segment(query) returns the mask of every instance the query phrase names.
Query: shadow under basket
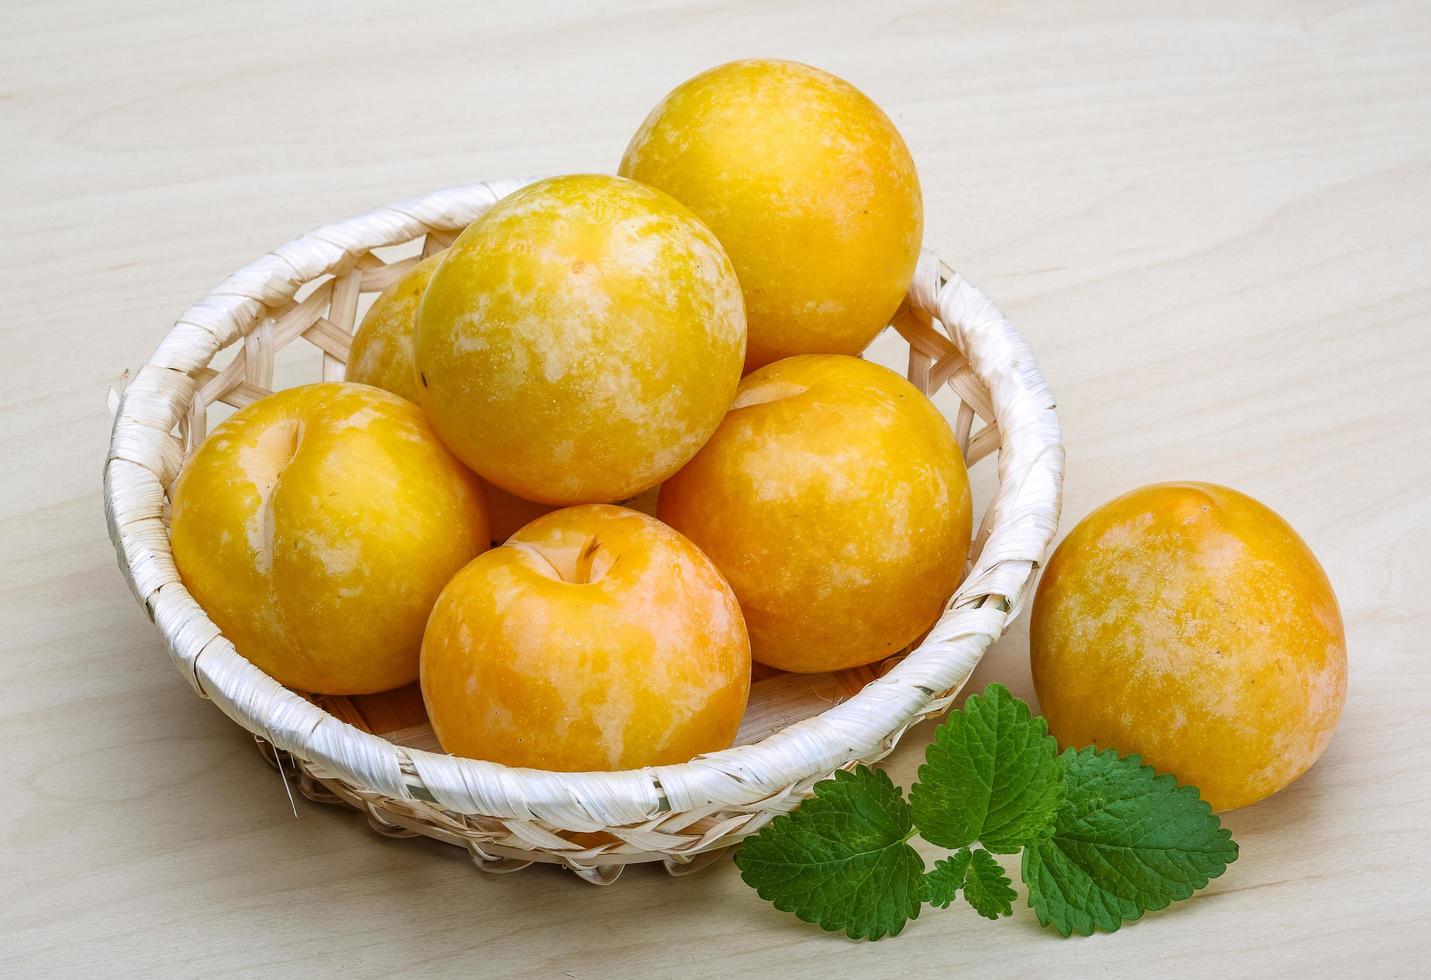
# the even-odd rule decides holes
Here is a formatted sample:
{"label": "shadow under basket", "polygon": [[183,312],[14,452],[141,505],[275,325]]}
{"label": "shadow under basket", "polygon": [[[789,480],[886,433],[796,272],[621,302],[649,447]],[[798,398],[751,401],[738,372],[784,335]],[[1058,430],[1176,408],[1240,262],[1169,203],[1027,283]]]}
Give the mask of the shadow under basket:
{"label": "shadow under basket", "polygon": [[526,181],[506,180],[441,190],[321,227],[238,271],[180,318],[147,362],[113,393],[114,427],[104,473],[105,514],[123,575],[162,635],[175,664],[195,689],[256,738],[266,757],[309,799],[348,804],[364,812],[373,828],[388,836],[426,836],[465,848],[479,868],[499,873],[538,863],[559,863],[593,884],[613,882],[626,864],[659,861],[674,875],[693,870],[801,801],[815,783],[837,770],[883,758],[912,724],[945,712],[983,654],[1010,622],[1055,533],[1061,499],[1063,451],[1054,402],[1027,346],[985,296],[926,250],[892,327],[908,346],[908,378],[930,396],[947,385],[957,402],[952,425],[969,467],[995,458],[998,482],[975,533],[967,575],[933,628],[909,650],[875,665],[824,675],[793,675],[758,668],[737,745],[681,764],[615,772],[563,773],[514,768],[441,754],[414,687],[363,697],[310,697],[284,688],[242,657],[186,591],[174,566],[167,523],[167,494],[184,459],[202,442],[212,419],[267,395],[300,365],[285,362],[306,349],[314,363],[291,383],[341,379],[362,296],[388,287],[424,256],[443,250],[478,215]]}

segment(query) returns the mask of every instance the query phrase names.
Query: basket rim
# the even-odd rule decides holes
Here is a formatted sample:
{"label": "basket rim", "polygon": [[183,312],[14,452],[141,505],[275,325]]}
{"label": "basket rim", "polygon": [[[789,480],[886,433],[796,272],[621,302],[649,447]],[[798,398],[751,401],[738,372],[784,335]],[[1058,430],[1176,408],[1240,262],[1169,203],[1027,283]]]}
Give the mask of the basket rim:
{"label": "basket rim", "polygon": [[179,581],[159,512],[181,455],[171,431],[189,410],[198,391],[194,374],[308,282],[349,269],[358,256],[375,249],[460,229],[497,200],[530,181],[503,180],[438,190],[321,226],[245,266],[184,313],[119,397],[104,473],[105,516],[122,572],[189,682],[246,730],[369,793],[434,804],[452,812],[547,823],[579,831],[665,819],[676,813],[748,808],[799,794],[835,769],[886,754],[908,727],[949,703],[1017,611],[1056,531],[1062,495],[1063,449],[1053,398],[1028,346],[986,297],[927,250],[922,252],[906,302],[942,325],[989,393],[1000,438],[997,490],[989,510],[986,545],[930,633],[891,670],[848,699],[753,743],[705,754],[681,764],[608,772],[555,772],[519,768],[405,747],[349,725],[279,684],[239,655]]}

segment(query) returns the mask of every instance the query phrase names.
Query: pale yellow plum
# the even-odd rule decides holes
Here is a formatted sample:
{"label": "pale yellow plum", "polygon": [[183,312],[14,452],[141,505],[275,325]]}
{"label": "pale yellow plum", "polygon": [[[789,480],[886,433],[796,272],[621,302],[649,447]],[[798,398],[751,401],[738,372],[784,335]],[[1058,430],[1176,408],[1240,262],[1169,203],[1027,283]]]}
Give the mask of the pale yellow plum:
{"label": "pale yellow plum", "polygon": [[789,355],[811,353],[858,354],[889,321],[909,287],[924,231],[922,194],[913,160],[896,127],[874,102],[848,83],[824,71],[791,61],[757,59],[732,62],[707,71],[681,84],[651,111],[631,140],[619,167],[621,174],[663,189],[696,213],[713,230],[729,254],[744,290],[748,324],[747,369],[752,369]]}
{"label": "pale yellow plum", "polygon": [[416,402],[418,385],[413,354],[413,331],[416,312],[424,290],[442,259],[441,253],[422,260],[376,298],[358,327],[349,354],[345,374],[347,380],[379,387]]}
{"label": "pale yellow plum", "polygon": [[633,496],[657,484],[691,457],[720,422],[738,383],[746,343],[743,304],[733,269],[715,236],[682,205],[658,190],[616,176],[582,175],[541,180],[500,201],[463,231],[433,276],[419,307],[415,337],[420,400],[444,442],[486,480],[519,497],[554,504],[613,501]]}
{"label": "pale yellow plum", "polygon": [[624,769],[683,762],[695,755],[731,745],[747,701],[751,666],[749,642],[737,600],[713,564],[688,540],[650,516],[612,505],[584,505],[547,513],[465,567],[441,593],[422,642],[421,688],[437,738],[449,753],[512,765],[563,771]]}
{"label": "pale yellow plum", "polygon": [[395,688],[416,680],[422,631],[437,595],[453,574],[488,545],[488,527],[480,483],[441,443],[415,404],[385,391],[354,383],[332,382],[283,390],[245,407],[219,425],[186,463],[171,490],[173,555],[185,586],[242,655],[285,685],[321,694],[360,694]]}
{"label": "pale yellow plum", "polygon": [[[354,337],[346,370],[346,380],[372,385],[416,401],[418,386],[413,350],[413,335],[415,318],[421,296],[443,256],[439,253],[421,261],[379,295],[364,317]],[[488,517],[493,540],[499,542],[536,517],[551,510],[552,506],[523,499],[488,483],[485,487]]]}
{"label": "pale yellow plum", "polygon": [[1037,590],[1030,631],[1033,680],[1051,731],[1064,746],[1098,745],[1140,755],[1145,762],[1197,788],[1216,810],[1252,804],[1289,784],[1309,768],[1328,746],[1345,700],[1347,662],[1342,618],[1329,582],[1311,551],[1289,525],[1265,506],[1237,491],[1207,483],[1166,483],[1137,489],[1098,508],[1072,530],[1050,559]]}
{"label": "pale yellow plum", "polygon": [[742,605],[757,662],[798,672],[832,671],[876,661],[905,647],[932,625],[963,576],[971,535],[971,496],[963,459],[947,421],[917,388],[890,370],[847,355],[809,355],[780,360],[745,377],[723,424],[695,458],[661,487],[657,515],[693,540],[726,576]]}

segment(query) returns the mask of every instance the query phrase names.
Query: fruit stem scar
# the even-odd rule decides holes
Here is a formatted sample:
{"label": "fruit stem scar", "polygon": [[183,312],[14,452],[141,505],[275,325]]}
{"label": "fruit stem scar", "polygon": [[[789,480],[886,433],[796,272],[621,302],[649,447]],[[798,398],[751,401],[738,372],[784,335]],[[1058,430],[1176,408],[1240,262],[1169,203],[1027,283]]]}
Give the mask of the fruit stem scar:
{"label": "fruit stem scar", "polygon": [[540,563],[538,571],[543,575],[568,584],[585,585],[599,581],[616,562],[611,562],[597,574],[593,574],[597,555],[602,552],[600,538],[594,538],[582,546],[573,558],[572,550],[561,548],[550,554],[538,547],[526,542],[509,540],[503,547],[516,548],[530,555]]}
{"label": "fruit stem scar", "polygon": [[589,543],[583,548],[578,557],[573,573],[572,581],[579,584],[586,584],[592,581],[591,572],[595,554],[601,545],[598,537],[593,537]]}
{"label": "fruit stem scar", "polygon": [[791,381],[773,380],[768,383],[756,385],[738,393],[730,406],[730,411],[795,397],[809,390],[807,385]]}
{"label": "fruit stem scar", "polygon": [[564,579],[558,568],[544,553],[537,548],[524,542],[510,540],[500,547],[515,548],[529,555],[541,565],[540,571],[544,574],[559,580]]}
{"label": "fruit stem scar", "polygon": [[291,462],[298,452],[304,432],[304,427],[301,421],[297,421],[292,425],[290,433],[291,437],[291,442],[289,447],[288,458],[284,465]]}

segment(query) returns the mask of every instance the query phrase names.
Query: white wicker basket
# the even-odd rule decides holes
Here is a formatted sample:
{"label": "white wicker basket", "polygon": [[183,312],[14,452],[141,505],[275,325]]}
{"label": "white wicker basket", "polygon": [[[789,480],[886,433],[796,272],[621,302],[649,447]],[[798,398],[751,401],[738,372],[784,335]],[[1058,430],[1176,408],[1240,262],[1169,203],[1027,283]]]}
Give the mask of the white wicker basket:
{"label": "white wicker basket", "polygon": [[[240,270],[185,313],[116,398],[116,417],[104,477],[105,514],[123,574],[159,629],[176,664],[196,690],[260,740],[270,759],[311,798],[348,803],[366,812],[374,828],[394,836],[424,835],[465,847],[480,868],[513,871],[534,861],[561,864],[596,884],[612,882],[625,864],[660,860],[673,873],[684,873],[798,803],[814,783],[839,768],[882,758],[912,723],[944,712],[987,648],[1004,630],[1054,535],[1060,506],[1063,453],[1051,396],[1026,345],[982,294],[926,251],[894,326],[910,345],[908,377],[926,393],[947,384],[960,399],[954,429],[970,465],[997,452],[999,484],[976,533],[969,573],[933,630],[907,655],[856,675],[859,690],[846,678],[834,680],[783,675],[755,685],[764,723],[742,729],[751,742],[675,765],[620,772],[562,773],[519,769],[422,750],[421,740],[380,737],[346,723],[316,703],[281,686],[240,656],[184,588],[172,562],[165,497],[185,456],[204,438],[211,405],[245,405],[272,389],[275,353],[301,338],[322,350],[322,378],[341,379],[361,293],[382,290],[423,255],[445,248],[474,217],[525,182],[508,180],[442,190],[319,228]],[[386,262],[373,252],[413,242],[411,257]],[[210,367],[221,350],[235,354],[220,371]]]}

